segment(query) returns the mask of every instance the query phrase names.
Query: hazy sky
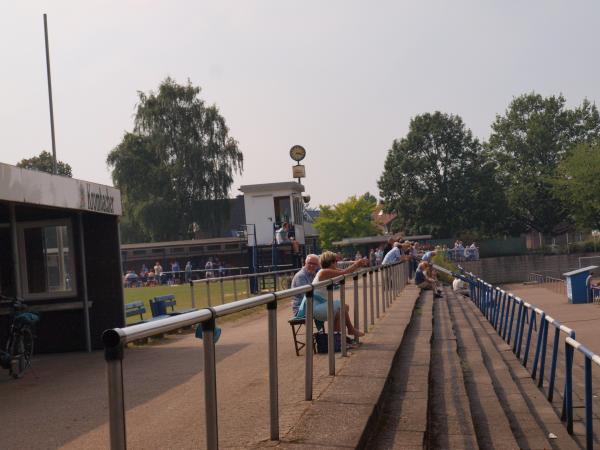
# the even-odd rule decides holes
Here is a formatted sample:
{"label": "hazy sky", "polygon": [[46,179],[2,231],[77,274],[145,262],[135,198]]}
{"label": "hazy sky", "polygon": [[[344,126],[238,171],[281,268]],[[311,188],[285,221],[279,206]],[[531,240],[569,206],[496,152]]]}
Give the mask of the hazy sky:
{"label": "hazy sky", "polygon": [[533,90],[546,95],[563,93],[572,106],[586,97],[597,103],[600,98],[598,21],[600,17],[600,1],[484,1],[306,1],[127,1],[1,1],[0,11],[0,161],[12,164],[51,148],[45,65],[42,13],[47,12],[49,22],[56,136],[58,158],[72,165],[74,177],[112,185],[106,154],[119,143],[125,130],[131,130],[138,90],[151,91],[167,76],[202,87],[201,98],[219,108],[245,157],[243,176],[237,176],[231,194],[242,184],[291,180],[291,161],[287,152],[294,143],[307,148],[305,185],[314,205],[337,202],[367,191],[378,194],[376,183],[393,139],[404,136],[413,115],[436,110],[459,114],[478,137],[486,139],[495,114],[504,112],[512,97]]}

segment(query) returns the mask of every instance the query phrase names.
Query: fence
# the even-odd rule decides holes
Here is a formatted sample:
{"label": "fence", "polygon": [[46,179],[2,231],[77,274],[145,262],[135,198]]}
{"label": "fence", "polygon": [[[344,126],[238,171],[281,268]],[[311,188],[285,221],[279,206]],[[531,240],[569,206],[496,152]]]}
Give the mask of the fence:
{"label": "fence", "polygon": [[528,282],[531,282],[541,284],[545,287],[556,293],[566,295],[566,284],[564,279],[556,278],[541,274],[537,273],[530,273],[528,276]]}
{"label": "fence", "polygon": [[[126,448],[126,428],[123,362],[126,345],[131,342],[176,330],[186,326],[201,326],[203,335],[205,410],[207,449],[218,449],[218,433],[215,346],[214,337],[216,319],[265,304],[268,311],[268,341],[270,436],[271,440],[279,440],[277,341],[277,320],[276,309],[279,300],[302,294],[306,295],[307,302],[306,315],[306,336],[313,336],[313,293],[316,288],[326,287],[328,312],[327,322],[329,375],[335,376],[333,297],[334,285],[340,283],[340,319],[342,356],[347,356],[345,318],[344,312],[346,299],[345,283],[349,278],[353,281],[354,326],[359,328],[361,316],[360,312],[359,279],[362,279],[362,323],[364,331],[368,332],[367,311],[370,310],[370,323],[374,324],[375,316],[379,319],[380,309],[384,312],[408,282],[408,264],[402,263],[371,268],[344,275],[312,285],[270,293],[155,321],[126,327],[106,330],[103,336],[108,384],[110,445],[113,450]],[[313,347],[307,342],[305,353],[305,400],[312,401],[313,383]]]}
{"label": "fence", "polygon": [[[216,278],[211,277],[195,280],[189,282],[191,294],[192,307],[196,309],[196,297],[197,289],[205,290],[209,308],[213,305],[210,284],[218,284],[219,288],[219,296],[220,304],[225,304],[225,294],[224,283],[228,281],[232,283],[234,301],[238,301],[238,288],[241,283],[244,286],[245,292],[249,297],[253,291],[256,293],[267,290],[272,292],[289,288],[291,284],[292,275],[299,269],[287,269],[287,270],[268,272],[261,272],[248,274],[228,276]],[[255,280],[255,289],[252,289],[252,280]],[[196,287],[203,285],[203,287]]]}
{"label": "fence", "polygon": [[[567,431],[573,435],[573,376],[574,372],[573,357],[574,350],[581,352],[585,356],[584,369],[584,387],[586,448],[593,449],[592,362],[600,366],[600,358],[577,341],[575,331],[565,326],[542,310],[516,296],[490,284],[471,274],[462,272],[462,274],[452,274],[469,282],[471,298],[506,343],[512,346],[512,350],[523,366],[527,368],[533,340],[535,348],[530,374],[542,390],[544,387],[547,355],[551,358],[547,380],[548,384],[545,395],[551,403],[556,392],[562,392],[561,421],[566,422]],[[564,366],[558,369],[558,360],[562,337]],[[539,274],[530,274],[530,281],[540,280],[546,284],[546,278]],[[548,343],[549,330],[554,330],[550,345]],[[560,378],[562,389],[555,388]],[[536,333],[535,340],[533,335],[534,329]]]}

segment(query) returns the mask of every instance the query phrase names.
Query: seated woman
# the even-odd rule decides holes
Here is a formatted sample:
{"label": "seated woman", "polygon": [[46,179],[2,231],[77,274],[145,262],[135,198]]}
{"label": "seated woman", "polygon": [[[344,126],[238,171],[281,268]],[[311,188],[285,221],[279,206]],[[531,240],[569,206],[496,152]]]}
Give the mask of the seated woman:
{"label": "seated woman", "polygon": [[[320,255],[320,264],[321,268],[313,280],[313,284],[353,272],[359,268],[368,266],[369,262],[366,258],[357,260],[347,268],[342,270],[337,268],[337,255],[329,250]],[[313,296],[313,319],[323,322],[327,321],[327,291],[326,287],[319,287],[314,289]],[[353,325],[350,318],[348,305],[345,305],[345,321],[348,334],[358,337],[363,336],[364,333],[356,329]],[[334,300],[333,304],[334,318],[334,327],[335,331],[340,331],[340,314],[341,304],[339,300]],[[305,317],[306,307],[306,297],[303,298],[297,316],[300,317]]]}

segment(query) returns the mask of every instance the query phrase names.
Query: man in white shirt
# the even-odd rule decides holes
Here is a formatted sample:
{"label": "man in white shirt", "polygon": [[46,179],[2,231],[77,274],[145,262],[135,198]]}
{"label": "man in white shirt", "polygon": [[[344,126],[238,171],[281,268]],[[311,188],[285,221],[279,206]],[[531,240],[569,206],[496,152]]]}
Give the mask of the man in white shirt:
{"label": "man in white shirt", "polygon": [[286,242],[289,242],[288,232],[289,230],[289,224],[286,222],[284,222],[281,227],[277,230],[276,231],[275,237],[276,239],[276,243],[279,245]]}

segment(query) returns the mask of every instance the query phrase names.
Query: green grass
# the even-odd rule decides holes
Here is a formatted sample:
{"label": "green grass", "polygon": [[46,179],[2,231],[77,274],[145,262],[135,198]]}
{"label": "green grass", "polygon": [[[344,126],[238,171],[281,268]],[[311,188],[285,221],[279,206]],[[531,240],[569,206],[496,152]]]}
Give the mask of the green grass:
{"label": "green grass", "polygon": [[[192,308],[191,288],[188,283],[179,285],[166,285],[146,287],[130,288],[123,289],[125,293],[124,298],[125,304],[135,301],[143,301],[147,312],[143,314],[143,319],[148,319],[152,318],[149,299],[159,296],[173,294],[177,303],[176,308],[182,310]],[[210,283],[210,298],[212,306],[231,302],[235,300],[233,280],[229,280],[222,282],[218,281]],[[200,308],[209,306],[206,283],[194,283],[194,293],[196,308]],[[245,299],[252,296],[248,294],[248,285],[245,279],[235,281],[237,300]],[[230,318],[238,318],[253,313],[255,309],[253,309],[234,314]],[[139,321],[139,315],[127,318],[127,324],[132,324]],[[221,286],[222,284],[223,298],[221,295]]]}

